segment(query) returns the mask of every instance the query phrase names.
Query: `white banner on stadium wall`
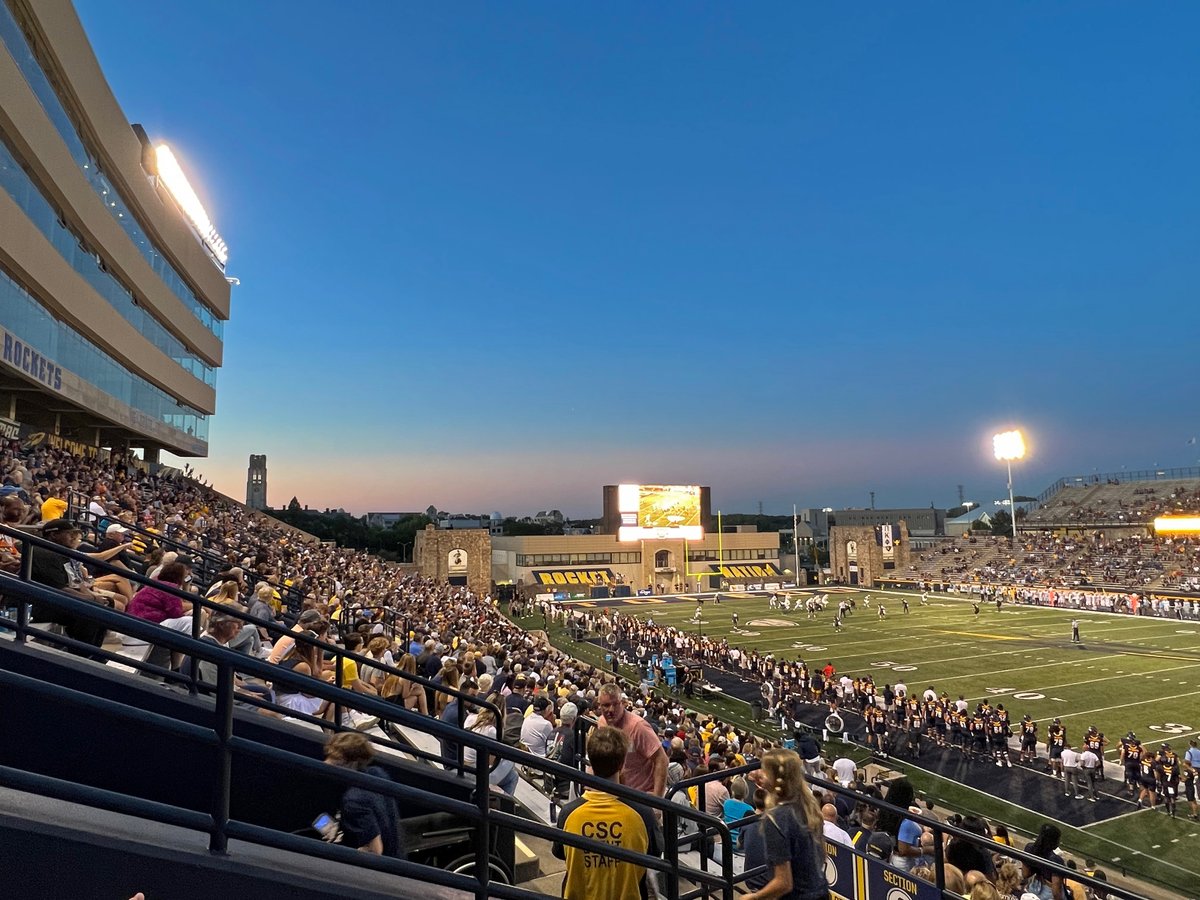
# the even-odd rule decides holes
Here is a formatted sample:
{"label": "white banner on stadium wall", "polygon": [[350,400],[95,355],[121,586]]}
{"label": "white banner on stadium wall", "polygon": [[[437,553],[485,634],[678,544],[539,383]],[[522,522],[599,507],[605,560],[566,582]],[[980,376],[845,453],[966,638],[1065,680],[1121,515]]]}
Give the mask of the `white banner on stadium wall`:
{"label": "white banner on stadium wall", "polygon": [[884,558],[891,558],[894,554],[894,526],[890,524],[878,526],[880,541]]}

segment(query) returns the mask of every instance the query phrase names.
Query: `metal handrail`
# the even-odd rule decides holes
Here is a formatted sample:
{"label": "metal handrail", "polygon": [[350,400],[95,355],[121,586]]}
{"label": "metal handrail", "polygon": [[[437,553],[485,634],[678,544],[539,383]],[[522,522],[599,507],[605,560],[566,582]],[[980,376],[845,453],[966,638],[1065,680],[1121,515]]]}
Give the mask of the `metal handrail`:
{"label": "metal handrail", "polygon": [[[179,554],[202,560],[208,564],[202,568],[214,578],[222,572],[231,568],[230,563],[223,557],[205,548],[195,548],[163,531],[153,531],[137,523],[129,523],[116,519],[111,524],[119,524],[122,529],[140,536],[148,543],[162,545]],[[279,592],[289,610],[296,610],[303,600],[295,586],[271,584],[272,589]],[[260,577],[256,571],[243,569],[243,574],[248,584],[253,587],[260,583],[270,583],[267,579]],[[77,524],[85,531],[89,530],[98,538],[102,537],[97,522],[91,522],[81,519],[76,519]],[[204,541],[208,537],[191,532],[197,540]],[[210,581],[205,587],[212,586]]]}
{"label": "metal handrail", "polygon": [[[0,589],[21,599],[16,621],[0,617],[0,623],[14,628],[21,642],[28,638],[27,602],[43,603],[156,644],[217,664],[216,706],[222,726],[217,729],[218,741],[226,757],[223,767],[225,817],[217,809],[210,841],[220,850],[228,839],[228,755],[242,744],[232,735],[233,679],[235,670],[267,679],[301,686],[311,695],[354,706],[373,715],[396,719],[441,739],[472,747],[486,758],[508,759],[516,764],[544,770],[552,776],[572,778],[582,784],[660,812],[674,830],[679,817],[695,819],[700,828],[713,828],[729,842],[729,828],[720,820],[566,766],[389,703],[368,695],[350,694],[342,689],[221,647],[69,595],[31,581],[5,575],[0,578]],[[732,898],[732,885],[704,871],[681,867],[515,817],[510,824],[519,824],[524,831],[551,838],[568,845],[597,851],[647,867],[667,871],[669,880],[677,879],[681,871],[687,878],[725,890],[725,897]],[[23,573],[28,578],[33,542],[62,555],[87,560],[86,556],[43,539],[23,534],[31,543],[22,547]],[[490,790],[487,766],[475,766],[476,795],[486,805]],[[478,873],[483,890],[478,896],[486,896],[486,866]],[[488,812],[481,810],[481,827],[490,821]],[[378,791],[377,780],[361,783]],[[488,841],[481,838],[485,861]],[[408,789],[395,786],[403,797]],[[537,896],[526,892],[511,896]],[[65,643],[79,643],[61,638]]]}
{"label": "metal handrail", "polygon": [[[287,637],[331,655],[335,658],[334,685],[342,688],[343,659],[351,659],[358,665],[367,665],[458,699],[460,728],[465,718],[465,704],[491,710],[498,724],[504,720],[501,708],[488,700],[407,672],[364,655],[349,652],[335,644],[312,638],[276,623],[255,618],[242,609],[217,603],[207,598],[185,592],[179,586],[153,580],[146,576],[87,555],[26,532],[0,525],[0,534],[6,534],[21,541],[21,580],[31,580],[32,547],[36,546],[87,565],[92,565],[137,582],[171,594],[192,604],[192,639],[198,639],[201,633],[201,614],[204,609],[230,615],[256,627],[264,627],[275,637]],[[151,626],[151,633],[141,632],[148,644],[169,646],[171,642],[163,637],[179,633],[126,614],[103,610],[121,618],[120,624],[108,626],[116,631],[138,637],[143,625]],[[144,668],[169,680],[185,682],[193,695],[198,690],[195,669],[186,675],[160,669],[147,663],[122,657],[120,661],[139,669]],[[92,652],[107,653],[97,648],[86,647],[66,636],[44,634],[44,639]],[[273,676],[264,680],[279,681],[278,673],[287,672],[288,676],[309,680],[304,676],[293,676],[290,670],[234,653],[241,659],[269,666]],[[336,722],[340,729],[342,702],[334,697]],[[371,695],[354,693],[354,706],[361,708],[360,699]],[[23,625],[17,628],[18,639],[24,641],[27,631]],[[464,768],[460,742],[457,767]],[[387,702],[388,709],[393,712],[404,707]],[[396,718],[391,714],[373,714],[391,721]],[[96,607],[86,601],[78,600],[85,607]],[[309,686],[306,692],[319,696]],[[314,675],[311,681],[324,683]],[[413,753],[427,755],[414,748]]]}
{"label": "metal handrail", "polygon": [[[328,699],[347,699],[345,690],[298,675],[212,643],[197,641],[183,634],[69,596],[45,586],[4,575],[0,584],[6,594],[16,594],[23,602],[42,602],[127,632],[145,636],[194,657],[218,664],[218,681],[216,685],[217,743],[226,758],[222,763],[222,786],[210,833],[210,848],[221,853],[236,829],[229,829],[228,809],[231,774],[228,763],[234,751],[248,752],[253,742],[232,735],[232,723],[235,671],[268,676],[275,680],[303,684],[307,693]],[[728,840],[728,828],[718,819],[682,808],[667,801],[576,770],[485,737],[397,707],[367,695],[354,694],[349,702],[373,714],[392,714],[438,738],[449,738],[484,754],[543,769],[556,776],[573,778],[583,784],[662,813],[673,825],[680,816],[695,819],[700,827],[714,828]],[[567,845],[598,852],[648,868],[667,871],[669,877],[683,873],[688,879],[724,889],[727,900],[732,897],[732,885],[705,871],[671,867],[664,861],[486,808],[491,793],[486,766],[475,767],[477,805],[467,814],[468,805],[436,794],[421,797],[433,806],[471,817],[485,830],[490,823],[505,824]],[[412,798],[414,789],[346,770],[336,770],[340,779],[401,799]],[[253,752],[283,760],[283,754],[296,765],[329,774],[330,767],[267,745],[258,745]],[[165,723],[143,710],[128,706],[127,713],[156,728]],[[476,892],[479,897],[488,896],[486,867],[477,868]],[[96,697],[96,708],[110,710],[122,704]],[[20,630],[27,627],[19,614],[17,623],[0,617],[0,623]],[[514,889],[508,896],[534,897],[539,895]],[[480,838],[486,861],[487,836]],[[424,875],[425,867],[415,868]]]}
{"label": "metal handrail", "polygon": [[935,836],[934,840],[937,882],[938,889],[945,891],[945,862],[942,858],[943,835],[964,839],[985,849],[1028,864],[1036,870],[1046,869],[1064,877],[1101,890],[1110,896],[1131,900],[1145,900],[1142,896],[1106,881],[1093,878],[1064,865],[1013,847],[997,843],[978,834],[924,815],[911,812],[879,799],[862,794],[833,782],[821,779],[818,787],[824,792],[832,792],[852,799],[857,803],[865,803],[883,812],[889,812],[903,819],[908,819],[932,830]]}

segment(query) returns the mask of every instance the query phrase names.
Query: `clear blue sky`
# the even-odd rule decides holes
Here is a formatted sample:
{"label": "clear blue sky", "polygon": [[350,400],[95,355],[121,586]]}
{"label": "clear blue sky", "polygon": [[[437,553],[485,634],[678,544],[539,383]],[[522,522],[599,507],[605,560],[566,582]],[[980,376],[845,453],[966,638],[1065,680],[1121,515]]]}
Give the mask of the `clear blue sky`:
{"label": "clear blue sky", "polygon": [[249,453],[268,453],[270,502],[367,509],[599,512],[601,484],[625,481],[710,484],[723,511],[854,505],[954,504],[957,484],[985,503],[1001,495],[1005,478],[988,447],[993,430],[1016,423],[1028,430],[1032,456],[1017,469],[1017,492],[1037,493],[1060,475],[1199,462],[1199,431],[1200,99],[1195,47],[1200,5],[1184,3],[836,4],[661,4],[211,2],[144,7],[121,0],[77,0],[81,17],[126,116],[175,147],[229,245],[236,287],[204,472],[239,497]]}

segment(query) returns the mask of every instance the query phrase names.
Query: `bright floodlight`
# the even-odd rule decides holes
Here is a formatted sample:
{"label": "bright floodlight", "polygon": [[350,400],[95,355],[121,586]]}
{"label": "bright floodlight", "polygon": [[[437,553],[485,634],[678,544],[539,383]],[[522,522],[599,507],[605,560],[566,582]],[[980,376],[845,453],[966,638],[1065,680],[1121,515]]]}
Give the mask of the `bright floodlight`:
{"label": "bright floodlight", "polygon": [[1021,431],[1014,430],[997,434],[993,438],[994,452],[996,459],[1003,461],[1021,460],[1025,454],[1025,445]]}
{"label": "bright floodlight", "polygon": [[187,216],[203,241],[223,266],[227,261],[228,255],[227,246],[217,231],[174,155],[167,145],[161,144],[155,148],[156,163],[158,176]]}
{"label": "bright floodlight", "polygon": [[1155,518],[1153,523],[1156,534],[1178,534],[1195,535],[1200,534],[1200,516],[1164,516]]}

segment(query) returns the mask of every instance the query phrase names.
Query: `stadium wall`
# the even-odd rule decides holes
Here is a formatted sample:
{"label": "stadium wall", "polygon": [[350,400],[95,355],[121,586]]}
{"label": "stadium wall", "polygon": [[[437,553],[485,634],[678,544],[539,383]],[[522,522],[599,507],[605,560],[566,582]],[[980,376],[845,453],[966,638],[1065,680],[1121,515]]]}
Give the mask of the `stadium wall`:
{"label": "stadium wall", "polygon": [[74,437],[74,430],[90,439],[99,429],[102,446],[164,447],[182,455],[204,455],[207,450],[207,419],[216,409],[215,372],[222,362],[222,323],[229,315],[230,288],[220,264],[208,253],[174,201],[146,167],[148,149],[126,119],[108,85],[69,0],[0,0],[0,335],[5,351],[0,360],[0,416]]}

